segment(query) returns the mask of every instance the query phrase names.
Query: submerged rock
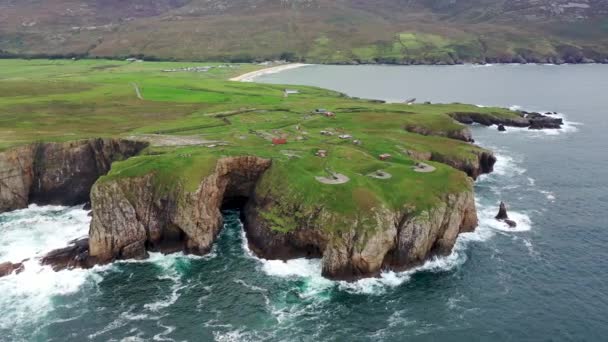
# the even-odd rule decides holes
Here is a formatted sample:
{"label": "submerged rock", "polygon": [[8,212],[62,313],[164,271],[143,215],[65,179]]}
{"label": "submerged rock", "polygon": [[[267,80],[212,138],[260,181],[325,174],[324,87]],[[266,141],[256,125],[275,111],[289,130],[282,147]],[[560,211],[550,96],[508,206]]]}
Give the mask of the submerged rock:
{"label": "submerged rock", "polygon": [[497,131],[503,132],[507,131],[506,130],[505,126],[503,124],[499,124],[497,128],[499,130]]}

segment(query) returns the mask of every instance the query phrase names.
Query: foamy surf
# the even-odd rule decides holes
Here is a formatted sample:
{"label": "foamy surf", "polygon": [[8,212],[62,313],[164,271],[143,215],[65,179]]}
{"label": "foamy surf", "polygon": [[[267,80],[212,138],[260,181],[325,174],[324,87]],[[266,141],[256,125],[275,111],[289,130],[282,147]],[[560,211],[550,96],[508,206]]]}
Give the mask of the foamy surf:
{"label": "foamy surf", "polygon": [[0,215],[0,231],[2,235],[0,242],[0,262],[8,261],[13,262],[19,262],[24,259],[38,257],[45,253],[58,248],[65,247],[69,241],[87,235],[90,219],[87,211],[83,210],[81,206],[73,207],[31,205],[27,208],[6,213]]}
{"label": "foamy surf", "polygon": [[[255,259],[259,264],[262,271],[269,276],[287,279],[297,279],[304,280],[304,284],[299,295],[302,299],[311,298],[321,300],[326,299],[325,295],[330,288],[356,294],[379,295],[384,293],[391,288],[397,287],[410,280],[413,274],[417,272],[442,272],[449,271],[463,264],[466,260],[465,250],[468,242],[481,240],[483,235],[476,233],[461,234],[451,254],[447,256],[433,258],[420,266],[403,272],[386,271],[381,273],[379,277],[361,279],[353,282],[335,281],[323,277],[321,259],[309,259],[301,258],[284,261],[280,260],[268,260],[257,257],[249,248],[245,232],[241,224],[241,239],[243,251],[251,258]],[[283,315],[282,311],[277,314]]]}
{"label": "foamy surf", "polygon": [[0,330],[9,329],[19,322],[35,322],[43,317],[52,310],[52,297],[71,294],[78,291],[83,285],[88,283],[94,285],[101,281],[101,276],[97,273],[105,267],[97,267],[90,270],[67,270],[56,272],[49,267],[40,265],[38,258],[51,250],[65,246],[68,241],[87,235],[90,219],[87,212],[80,207],[42,206],[32,205],[28,208],[7,213],[0,214],[0,232],[2,236],[0,243],[0,262],[19,262],[25,259],[23,272],[9,275],[0,279],[0,307],[12,309],[5,310],[0,318]]}
{"label": "foamy surf", "polygon": [[[533,136],[549,136],[563,134],[573,133],[579,130],[579,126],[583,125],[582,123],[568,120],[565,113],[556,112],[556,113],[547,116],[555,118],[561,118],[563,121],[563,126],[559,129],[553,129],[531,130],[525,127],[508,127],[506,132],[502,132],[504,133],[515,132],[524,133],[524,132]],[[534,109],[524,108],[518,105],[513,105],[508,108],[514,111],[518,111],[522,110],[530,112],[535,112],[542,113],[553,112],[546,110],[538,110]],[[490,127],[494,129],[496,127]]]}

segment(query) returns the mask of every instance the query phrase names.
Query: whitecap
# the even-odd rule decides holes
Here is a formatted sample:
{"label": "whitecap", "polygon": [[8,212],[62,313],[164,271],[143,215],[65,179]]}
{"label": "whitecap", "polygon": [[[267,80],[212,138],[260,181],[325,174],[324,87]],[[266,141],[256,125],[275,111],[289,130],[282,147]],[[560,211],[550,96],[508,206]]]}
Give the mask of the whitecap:
{"label": "whitecap", "polygon": [[88,270],[79,269],[54,272],[51,267],[41,265],[37,258],[54,249],[64,247],[69,241],[87,235],[90,219],[87,212],[80,207],[46,206],[31,205],[27,208],[6,213],[0,215],[0,232],[2,236],[0,243],[0,262],[4,261],[17,262],[27,258],[24,262],[24,270],[18,274],[14,273],[0,279],[0,307],[7,308],[0,319],[0,330],[13,328],[23,321],[34,322],[53,310],[52,297],[57,296],[67,295],[75,293],[85,284],[97,285],[102,279],[101,272],[110,266],[98,266]]}
{"label": "whitecap", "polygon": [[171,306],[176,303],[180,296],[181,296],[180,291],[186,287],[182,282],[181,276],[175,268],[175,264],[180,258],[179,256],[171,255],[164,255],[161,253],[150,253],[150,258],[147,260],[162,268],[165,272],[156,278],[160,280],[168,280],[172,282],[170,292],[166,297],[150,303],[145,304],[144,308],[151,311],[156,312]]}
{"label": "whitecap", "polygon": [[214,337],[214,341],[219,342],[241,342],[252,341],[251,335],[246,333],[241,330],[232,330],[234,331],[222,332],[213,332]]}
{"label": "whitecap", "polygon": [[[585,125],[582,123],[568,120],[568,119],[565,113],[557,112],[553,114],[547,116],[555,118],[560,118],[563,120],[563,124],[561,128],[557,129],[551,129],[531,130],[526,127],[508,127],[506,132],[502,132],[505,133],[513,132],[520,133],[524,133],[528,134],[532,136],[552,136],[561,134],[566,133],[573,133],[579,130],[578,126]],[[522,110],[530,112],[545,113],[549,112],[553,113],[552,111],[531,109],[527,108],[525,109],[518,105],[513,105],[507,108],[513,111],[520,111]],[[495,129],[493,125],[487,128]]]}
{"label": "whitecap", "polygon": [[6,213],[0,215],[0,232],[2,236],[0,243],[0,262],[8,261],[13,262],[19,262],[24,259],[38,257],[54,249],[65,247],[69,241],[82,237],[87,235],[90,221],[89,212],[82,209],[82,206],[75,207],[47,206],[31,205],[27,208]]}

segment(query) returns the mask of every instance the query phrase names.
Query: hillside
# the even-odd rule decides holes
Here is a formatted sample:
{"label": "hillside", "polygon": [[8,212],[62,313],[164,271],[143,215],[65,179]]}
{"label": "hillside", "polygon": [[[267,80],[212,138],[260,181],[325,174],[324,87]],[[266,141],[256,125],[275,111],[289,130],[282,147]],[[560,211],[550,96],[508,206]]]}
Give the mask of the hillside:
{"label": "hillside", "polygon": [[124,57],[138,55],[151,59],[248,61],[280,58],[320,63],[407,63],[514,62],[608,62],[608,0],[426,0],[381,0],[375,1],[353,0],[157,0],[151,1],[85,0],[0,0],[0,54],[7,56],[55,56]]}

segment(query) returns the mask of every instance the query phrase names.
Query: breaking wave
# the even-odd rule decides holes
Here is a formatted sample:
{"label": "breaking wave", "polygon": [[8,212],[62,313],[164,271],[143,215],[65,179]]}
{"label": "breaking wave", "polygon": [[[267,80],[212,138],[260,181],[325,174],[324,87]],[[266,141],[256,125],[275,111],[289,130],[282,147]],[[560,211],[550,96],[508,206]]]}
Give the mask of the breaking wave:
{"label": "breaking wave", "polygon": [[[540,136],[555,135],[571,133],[577,132],[579,126],[583,125],[582,123],[568,120],[565,113],[556,112],[548,116],[555,118],[561,118],[563,122],[562,128],[558,129],[531,130],[527,128],[509,127],[505,133],[514,132],[525,132],[534,136]],[[522,110],[532,112],[545,113],[554,112],[546,110],[539,110],[528,108],[523,108],[517,105],[513,105],[508,108],[514,111]]]}
{"label": "breaking wave", "polygon": [[2,236],[0,243],[0,262],[20,262],[25,259],[24,263],[24,270],[18,274],[14,273],[0,279],[0,307],[6,308],[0,318],[0,330],[9,330],[22,325],[26,322],[33,324],[52,310],[52,297],[59,295],[65,295],[75,293],[86,283],[97,284],[102,278],[96,273],[103,267],[98,267],[91,270],[76,270],[55,272],[48,266],[40,266],[38,258],[51,250],[65,246],[68,241],[87,235],[90,219],[87,212],[80,207],[44,206],[31,205],[30,207],[0,215],[0,232]]}

